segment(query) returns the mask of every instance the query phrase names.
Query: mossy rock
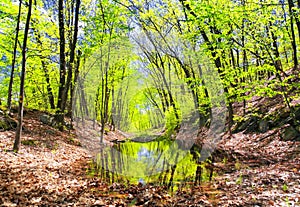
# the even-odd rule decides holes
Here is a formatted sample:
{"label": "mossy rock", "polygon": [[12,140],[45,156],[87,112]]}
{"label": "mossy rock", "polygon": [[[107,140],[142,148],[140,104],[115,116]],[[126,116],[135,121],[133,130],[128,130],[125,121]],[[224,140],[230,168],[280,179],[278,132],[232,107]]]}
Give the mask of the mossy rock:
{"label": "mossy rock", "polygon": [[0,131],[5,131],[13,129],[16,129],[17,125],[17,122],[12,119],[8,117],[0,117]]}
{"label": "mossy rock", "polygon": [[299,131],[295,128],[292,126],[290,126],[284,129],[283,130],[281,134],[281,137],[283,141],[299,141],[300,137]]}
{"label": "mossy rock", "polygon": [[39,118],[42,123],[50,126],[53,126],[54,122],[54,117],[46,114],[41,114]]}
{"label": "mossy rock", "polygon": [[237,123],[234,128],[232,132],[235,133],[241,132],[244,131],[246,133],[257,132],[259,129],[259,120],[260,120],[258,116],[252,115],[248,117],[243,119],[242,121]]}
{"label": "mossy rock", "polygon": [[0,131],[4,131],[9,130],[9,126],[6,121],[5,118],[1,117],[0,118]]}
{"label": "mossy rock", "polygon": [[259,132],[264,133],[268,131],[270,126],[270,122],[271,123],[269,120],[265,119],[261,119],[260,121],[259,119],[258,126]]}

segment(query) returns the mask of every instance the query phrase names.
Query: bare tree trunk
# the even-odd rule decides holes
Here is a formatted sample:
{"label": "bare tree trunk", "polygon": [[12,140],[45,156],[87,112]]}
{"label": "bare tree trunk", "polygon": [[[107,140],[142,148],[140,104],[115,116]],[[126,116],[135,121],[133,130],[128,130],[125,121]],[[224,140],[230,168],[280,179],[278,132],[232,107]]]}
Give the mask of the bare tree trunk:
{"label": "bare tree trunk", "polygon": [[65,50],[65,38],[64,19],[64,15],[63,10],[64,12],[63,4],[64,0],[59,0],[58,3],[58,9],[59,29],[59,35],[60,55],[60,79],[59,84],[60,82],[58,94],[57,108],[56,115],[55,119],[58,124],[59,130],[63,131],[64,114],[63,105],[63,101],[64,93],[66,85],[65,86],[66,73],[66,69]]}
{"label": "bare tree trunk", "polygon": [[70,102],[68,110],[68,114],[70,115],[71,119],[71,124],[72,126],[73,118],[74,118],[73,115],[73,105],[75,93],[75,85],[77,84],[79,76],[80,61],[81,55],[81,51],[78,51],[77,59],[75,69],[73,82],[71,83],[70,90]]}
{"label": "bare tree trunk", "polygon": [[32,4],[32,0],[29,0],[28,11],[25,27],[24,33],[24,37],[22,51],[22,65],[20,85],[19,105],[18,116],[18,123],[15,138],[13,149],[15,152],[19,152],[21,134],[22,130],[23,115],[24,89],[25,76],[26,68],[26,52],[28,35],[30,20],[31,16]]}
{"label": "bare tree trunk", "polygon": [[[295,14],[297,15],[294,15],[297,27],[299,39],[300,41],[300,25],[299,14]],[[297,0],[297,7],[298,5],[297,9],[299,9],[300,7],[300,0]]]}
{"label": "bare tree trunk", "polygon": [[71,87],[72,87],[72,83],[73,71],[75,59],[75,53],[77,41],[78,31],[79,12],[80,2],[81,4],[80,0],[76,0],[75,18],[74,23],[74,31],[72,39],[70,41],[70,59],[68,63],[67,62],[68,70],[66,83],[65,85],[62,100],[62,111],[64,111],[66,107],[68,96],[68,92]]}
{"label": "bare tree trunk", "polygon": [[19,30],[20,20],[21,12],[22,0],[19,0],[19,8],[17,20],[16,33],[14,47],[13,55],[12,64],[11,72],[9,85],[8,92],[7,106],[10,113],[11,107],[12,89],[14,77],[14,73],[16,57],[17,48],[18,40]]}
{"label": "bare tree trunk", "polygon": [[296,44],[295,35],[293,19],[294,15],[293,14],[294,12],[292,10],[294,6],[293,0],[288,0],[289,9],[291,29],[292,40],[291,40],[292,42],[293,54],[294,68],[296,68],[298,64],[297,52],[297,48]]}
{"label": "bare tree trunk", "polygon": [[111,114],[110,123],[111,124],[110,129],[111,131],[115,131],[115,127],[114,118],[116,114],[115,98],[115,90],[113,85],[112,87],[112,91],[111,89],[112,95],[112,105],[111,103],[112,107],[111,105],[112,109],[110,110],[112,110]]}
{"label": "bare tree trunk", "polygon": [[276,70],[276,76],[279,82],[280,82],[280,86],[282,93],[282,95],[285,101],[287,106],[292,114],[293,110],[293,108],[290,104],[290,103],[287,92],[288,91],[285,86],[283,79],[281,76],[281,73],[285,74],[282,68],[282,64],[280,58],[279,50],[277,45],[277,36],[273,33],[275,32],[271,32],[271,37],[273,41],[272,44],[273,48],[273,52],[275,56],[275,60],[274,57],[273,59],[271,54],[269,54],[272,59],[274,66]]}
{"label": "bare tree trunk", "polygon": [[[51,109],[55,109],[55,104],[53,92],[50,81],[50,77],[45,60],[41,59],[41,62],[45,77],[47,85],[47,91],[50,107]],[[34,28],[34,32],[36,35],[36,40],[39,46],[42,48],[43,44],[41,40],[41,35],[38,33],[40,32],[35,29]]]}

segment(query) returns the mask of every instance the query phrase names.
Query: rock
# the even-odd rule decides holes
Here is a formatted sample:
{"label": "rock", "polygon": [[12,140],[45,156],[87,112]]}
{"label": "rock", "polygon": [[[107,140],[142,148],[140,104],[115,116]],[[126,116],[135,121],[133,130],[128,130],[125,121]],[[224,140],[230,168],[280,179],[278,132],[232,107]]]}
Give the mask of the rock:
{"label": "rock", "polygon": [[238,122],[235,128],[234,128],[232,132],[235,133],[237,133],[243,131],[246,133],[255,132],[257,132],[259,127],[258,124],[258,117],[256,116],[250,116],[250,117],[243,121],[239,123]]}
{"label": "rock", "polygon": [[8,130],[9,127],[5,119],[6,118],[0,117],[0,131],[4,131]]}
{"label": "rock", "polygon": [[16,129],[17,125],[17,122],[14,120],[8,117],[0,117],[0,131],[5,131],[13,129]]}
{"label": "rock", "polygon": [[45,131],[47,134],[54,135],[56,134],[55,131],[51,130],[50,131],[49,129]]}
{"label": "rock", "polygon": [[64,126],[69,130],[70,130],[74,129],[72,123],[70,123],[66,121],[64,121]]}
{"label": "rock", "polygon": [[264,119],[263,119],[259,121],[258,126],[259,132],[264,133],[268,131],[269,129],[269,121]]}
{"label": "rock", "polygon": [[298,131],[292,126],[290,126],[284,129],[283,130],[281,136],[282,140],[285,141],[289,141],[298,140],[300,139],[300,135]]}
{"label": "rock", "polygon": [[[59,125],[55,120],[54,116],[49,115],[45,114],[42,114],[39,118],[42,123],[50,126],[55,128],[59,128]],[[63,127],[64,125],[68,130],[72,130],[73,128],[72,124],[68,122],[64,121],[63,123]]]}
{"label": "rock", "polygon": [[54,122],[54,117],[50,116],[46,114],[42,114],[39,118],[41,122],[47,125],[52,126]]}

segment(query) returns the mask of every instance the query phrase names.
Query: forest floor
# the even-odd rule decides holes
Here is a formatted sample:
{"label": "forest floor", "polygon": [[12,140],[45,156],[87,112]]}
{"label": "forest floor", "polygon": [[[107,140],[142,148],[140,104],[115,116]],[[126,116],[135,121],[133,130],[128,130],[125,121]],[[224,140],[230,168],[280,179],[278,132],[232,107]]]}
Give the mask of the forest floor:
{"label": "forest floor", "polygon": [[251,133],[245,134],[241,132],[229,136],[224,136],[219,149],[224,155],[222,160],[216,161],[213,165],[217,174],[211,182],[206,182],[196,186],[191,185],[174,192],[168,191],[165,187],[136,184],[124,184],[116,183],[110,184],[102,182],[100,178],[90,176],[87,172],[92,158],[91,151],[82,146],[74,131],[60,132],[40,122],[38,117],[42,112],[34,111],[28,111],[25,116],[22,144],[18,154],[11,151],[15,135],[15,131],[0,131],[0,206],[300,206],[300,141],[283,141],[280,137],[281,129],[270,130],[265,133]]}

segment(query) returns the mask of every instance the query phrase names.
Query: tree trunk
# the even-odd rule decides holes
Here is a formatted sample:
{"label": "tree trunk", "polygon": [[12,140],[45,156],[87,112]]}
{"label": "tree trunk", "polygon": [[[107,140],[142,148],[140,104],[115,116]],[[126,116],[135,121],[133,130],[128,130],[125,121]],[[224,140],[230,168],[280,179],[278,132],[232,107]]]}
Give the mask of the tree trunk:
{"label": "tree trunk", "polygon": [[291,40],[292,42],[293,54],[294,68],[296,68],[298,64],[297,52],[297,48],[296,44],[295,35],[293,19],[294,15],[293,14],[294,12],[292,10],[294,6],[293,0],[288,0],[289,9],[291,30],[292,40]]}
{"label": "tree trunk", "polygon": [[65,51],[65,34],[64,23],[63,4],[64,0],[59,0],[58,3],[58,10],[59,30],[59,37],[60,53],[59,58],[60,56],[60,82],[59,80],[60,86],[59,84],[58,98],[56,115],[55,119],[58,125],[60,131],[63,131],[64,113],[63,101],[65,88],[66,87],[65,83],[66,75],[66,70]]}
{"label": "tree trunk", "polygon": [[[297,27],[299,39],[300,41],[300,25],[299,14],[294,15],[295,17],[295,19]],[[298,5],[297,9],[299,9],[300,7],[300,0],[297,0],[297,7]]]}
{"label": "tree trunk", "polygon": [[[41,59],[41,62],[45,77],[47,85],[47,91],[50,107],[51,109],[55,109],[55,104],[54,97],[50,81],[50,77],[45,60]],[[36,40],[39,46],[42,48],[43,44],[41,40],[41,35],[38,33],[40,32],[35,29],[34,28],[34,32],[36,35]]]}
{"label": "tree trunk", "polygon": [[73,71],[75,59],[75,53],[77,41],[78,31],[79,10],[80,4],[80,0],[76,0],[75,18],[74,23],[74,29],[73,38],[69,41],[71,42],[69,48],[70,46],[70,59],[67,65],[68,70],[66,82],[63,93],[62,100],[62,112],[63,110],[63,113],[66,108],[68,96],[69,89],[72,88],[72,83]]}
{"label": "tree trunk", "polygon": [[75,87],[78,81],[79,75],[80,61],[81,55],[81,51],[78,51],[77,59],[75,69],[73,82],[71,83],[70,90],[70,102],[68,110],[68,113],[71,118],[71,123],[72,125],[73,117],[73,108],[75,92]]}
{"label": "tree trunk", "polygon": [[22,52],[22,66],[20,82],[20,89],[19,102],[18,119],[18,123],[15,138],[13,149],[15,152],[19,152],[21,134],[22,130],[23,115],[24,89],[25,76],[26,64],[26,52],[28,35],[30,20],[31,16],[32,4],[32,0],[29,0],[28,11],[26,22],[25,26],[23,43]]}
{"label": "tree trunk", "polygon": [[20,20],[21,12],[22,0],[19,0],[19,8],[17,20],[16,33],[14,47],[13,54],[12,65],[10,79],[9,85],[8,92],[7,106],[10,113],[11,107],[12,89],[14,76],[14,72],[15,66],[16,56],[18,40],[19,30]]}

